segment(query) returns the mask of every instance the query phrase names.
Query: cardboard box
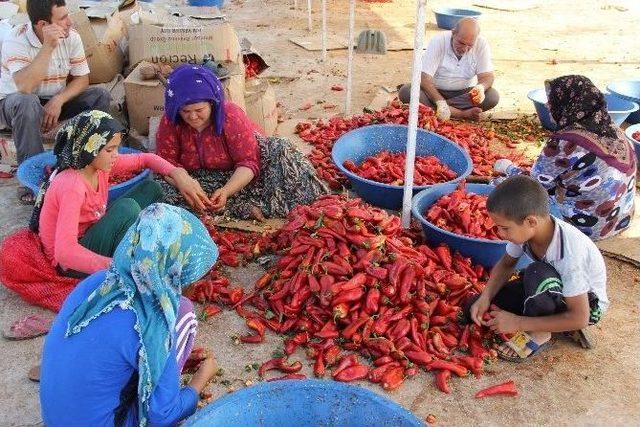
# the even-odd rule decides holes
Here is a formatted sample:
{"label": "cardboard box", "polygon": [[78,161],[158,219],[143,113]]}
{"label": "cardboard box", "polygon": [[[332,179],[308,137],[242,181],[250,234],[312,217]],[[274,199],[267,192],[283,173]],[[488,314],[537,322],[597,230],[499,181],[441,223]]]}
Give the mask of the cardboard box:
{"label": "cardboard box", "polygon": [[262,80],[255,78],[247,81],[247,87],[245,96],[246,112],[251,119],[262,128],[267,136],[271,136],[274,134],[278,124],[278,112],[275,93],[267,80]]}
{"label": "cardboard box", "polygon": [[91,84],[110,82],[116,75],[121,73],[124,65],[124,56],[118,44],[124,35],[124,25],[121,19],[118,15],[111,16],[108,20],[107,27],[102,37],[98,39],[86,14],[82,9],[70,15],[74,27],[79,34],[82,40],[90,71],[89,79]]}
{"label": "cardboard box", "polygon": [[[140,74],[140,67],[145,63],[142,62],[131,72],[124,82],[125,95],[130,128],[136,130],[140,135],[147,136],[149,132],[149,119],[153,117],[158,117],[164,115],[164,96],[165,86],[158,80],[142,80]],[[231,70],[231,76],[223,81],[224,88],[227,99],[237,104],[244,110],[245,108],[245,84],[244,75],[239,66]]]}
{"label": "cardboard box", "polygon": [[240,46],[235,30],[232,25],[221,19],[215,20],[198,20],[191,18],[182,18],[181,24],[168,17],[169,21],[166,25],[141,23],[129,26],[129,56],[130,64],[135,65],[143,60],[155,63],[166,63],[172,65],[183,63],[197,64],[202,62],[205,55],[211,55],[215,60],[242,65],[242,58]]}

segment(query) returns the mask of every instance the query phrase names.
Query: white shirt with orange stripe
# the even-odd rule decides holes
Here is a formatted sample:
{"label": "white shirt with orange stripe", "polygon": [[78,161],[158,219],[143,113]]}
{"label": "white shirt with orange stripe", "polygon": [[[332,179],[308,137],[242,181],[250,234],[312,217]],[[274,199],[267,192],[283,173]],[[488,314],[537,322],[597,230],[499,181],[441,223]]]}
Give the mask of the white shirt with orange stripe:
{"label": "white shirt with orange stripe", "polygon": [[[80,35],[72,28],[68,37],[60,40],[50,59],[47,75],[40,85],[35,89],[34,94],[41,98],[50,98],[62,91],[66,86],[68,76],[81,76],[89,74],[89,69]],[[2,47],[2,56],[1,60],[2,68],[0,75],[0,100],[9,95],[18,92],[14,79],[12,74],[30,65],[42,47],[42,44],[34,32],[31,23],[16,27],[10,37],[4,40]]]}

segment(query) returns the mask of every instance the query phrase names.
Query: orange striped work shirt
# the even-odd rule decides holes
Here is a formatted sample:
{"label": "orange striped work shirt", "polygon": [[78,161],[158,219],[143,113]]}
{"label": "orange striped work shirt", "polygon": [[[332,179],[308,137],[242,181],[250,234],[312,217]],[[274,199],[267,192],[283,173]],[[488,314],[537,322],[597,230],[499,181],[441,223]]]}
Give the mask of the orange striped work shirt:
{"label": "orange striped work shirt", "polygon": [[[65,39],[60,40],[59,44],[52,54],[49,64],[46,77],[33,93],[41,98],[50,98],[62,91],[66,86],[68,76],[81,76],[90,74],[81,39],[78,33],[72,29],[69,36]],[[42,44],[33,30],[31,23],[17,26],[11,34],[3,43],[2,47],[0,81],[0,100],[18,91],[13,78],[13,73],[17,72],[30,64],[42,48]]]}

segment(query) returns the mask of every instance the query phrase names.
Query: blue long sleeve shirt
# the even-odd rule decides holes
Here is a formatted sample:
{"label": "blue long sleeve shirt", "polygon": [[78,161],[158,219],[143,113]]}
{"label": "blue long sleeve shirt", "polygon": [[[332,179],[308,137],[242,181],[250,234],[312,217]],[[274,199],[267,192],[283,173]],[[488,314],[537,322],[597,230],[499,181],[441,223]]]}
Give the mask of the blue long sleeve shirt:
{"label": "blue long sleeve shirt", "polygon": [[[41,370],[40,396],[43,421],[48,427],[97,426],[114,426],[114,412],[120,404],[120,393],[138,367],[138,353],[141,345],[137,333],[134,329],[135,317],[134,311],[117,308],[96,318],[80,332],[67,338],[65,335],[70,315],[105,279],[105,270],[90,276],[79,284],[65,301],[45,340]],[[198,399],[196,391],[190,386],[181,388],[175,350],[171,350],[165,368],[150,398],[149,422],[150,426],[172,426],[195,412]],[[137,400],[127,412],[126,426],[134,426],[138,423]]]}

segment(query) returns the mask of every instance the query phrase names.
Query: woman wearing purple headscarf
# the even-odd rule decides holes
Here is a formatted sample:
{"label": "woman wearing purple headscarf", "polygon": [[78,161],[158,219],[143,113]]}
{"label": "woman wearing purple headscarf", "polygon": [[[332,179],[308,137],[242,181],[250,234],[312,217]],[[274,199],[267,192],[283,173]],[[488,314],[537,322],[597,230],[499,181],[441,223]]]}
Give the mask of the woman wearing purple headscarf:
{"label": "woman wearing purple headscarf", "polygon": [[[283,217],[296,205],[308,203],[327,191],[323,183],[317,178],[311,165],[288,141],[278,138],[265,138],[261,129],[251,121],[244,111],[234,103],[225,100],[223,86],[212,71],[202,66],[184,65],[175,69],[168,78],[165,94],[165,114],[160,123],[156,137],[157,154],[175,165],[185,168],[210,196],[198,209],[216,212],[225,211],[233,217],[262,219],[266,217]],[[165,202],[187,207],[181,195],[170,186],[161,183],[165,191]]]}

